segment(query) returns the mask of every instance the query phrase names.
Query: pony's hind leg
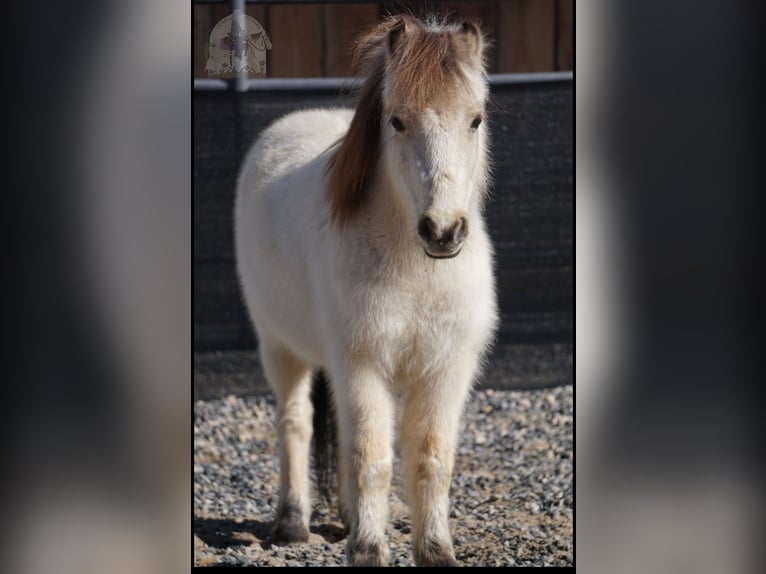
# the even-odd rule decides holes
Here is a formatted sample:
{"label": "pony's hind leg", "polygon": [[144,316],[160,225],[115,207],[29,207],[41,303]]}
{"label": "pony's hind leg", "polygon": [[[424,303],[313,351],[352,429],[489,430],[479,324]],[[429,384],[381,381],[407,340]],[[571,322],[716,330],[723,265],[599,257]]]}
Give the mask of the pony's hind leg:
{"label": "pony's hind leg", "polygon": [[308,540],[310,512],[309,452],[312,433],[312,421],[313,409],[310,398],[311,384],[311,370],[284,347],[274,344],[261,342],[260,352],[265,374],[277,397],[278,423],[278,437],[280,461],[280,499],[274,527],[274,540],[278,543],[304,542]]}

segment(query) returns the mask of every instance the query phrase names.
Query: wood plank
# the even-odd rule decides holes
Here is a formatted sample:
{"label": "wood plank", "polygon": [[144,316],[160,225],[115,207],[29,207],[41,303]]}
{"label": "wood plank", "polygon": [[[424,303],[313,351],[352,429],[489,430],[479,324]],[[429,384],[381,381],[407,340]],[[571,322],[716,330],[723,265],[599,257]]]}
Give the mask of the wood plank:
{"label": "wood plank", "polygon": [[463,0],[459,1],[446,2],[439,5],[441,13],[450,16],[450,19],[455,21],[470,20],[475,21],[486,26],[489,30],[492,26],[493,28],[497,2],[492,0],[472,1]]}
{"label": "wood plank", "polygon": [[[250,4],[246,4],[246,14],[256,19],[265,29],[266,27],[266,5]],[[268,30],[266,30],[266,31],[268,35]]]}
{"label": "wood plank", "polygon": [[573,12],[573,0],[557,0],[556,33],[556,70],[565,71],[573,70],[573,29],[574,25]]}
{"label": "wood plank", "polygon": [[497,73],[516,73],[553,71],[555,67],[555,0],[503,0],[498,3],[497,62]]}
{"label": "wood plank", "polygon": [[211,14],[211,29],[221,20],[231,14],[230,7],[225,4],[216,4],[210,6]]}
{"label": "wood plank", "polygon": [[326,76],[351,76],[351,69],[353,43],[362,31],[373,24],[378,20],[378,10],[376,4],[344,5],[329,4],[324,6],[323,29],[325,50],[324,59],[325,67],[324,71]]}
{"label": "wood plank", "polygon": [[272,46],[268,63],[268,76],[273,77],[318,77],[322,75],[321,4],[302,4],[300,5],[269,5],[268,10],[268,27],[266,31],[270,38]]}
{"label": "wood plank", "polygon": [[212,21],[210,5],[196,4],[194,6],[193,50],[194,60],[194,78],[206,78],[207,74],[204,70],[208,56],[208,49],[209,35],[212,30],[214,23]]}

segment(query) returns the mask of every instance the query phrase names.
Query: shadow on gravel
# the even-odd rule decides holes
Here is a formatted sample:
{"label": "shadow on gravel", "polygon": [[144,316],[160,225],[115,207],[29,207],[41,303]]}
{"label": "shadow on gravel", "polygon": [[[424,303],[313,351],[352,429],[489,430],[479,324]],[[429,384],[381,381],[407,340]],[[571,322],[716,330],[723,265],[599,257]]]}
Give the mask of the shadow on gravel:
{"label": "shadow on gravel", "polygon": [[318,535],[325,539],[326,542],[335,543],[340,541],[347,537],[347,533],[345,529],[335,524],[324,523],[322,524],[312,524],[310,527],[310,532]]}
{"label": "shadow on gravel", "polygon": [[272,545],[271,534],[273,522],[246,520],[239,522],[229,519],[194,518],[194,533],[208,546],[219,548],[225,548],[235,546],[248,546],[258,542],[263,549],[269,549]]}
{"label": "shadow on gravel", "polygon": [[[262,549],[268,549],[273,546],[272,537],[273,522],[246,520],[238,522],[230,519],[222,519],[200,518],[194,517],[194,532],[196,536],[209,546],[217,548],[225,548],[239,546],[248,546],[258,543]],[[327,543],[335,543],[344,539],[347,534],[345,529],[334,523],[311,524],[310,532],[322,537]]]}

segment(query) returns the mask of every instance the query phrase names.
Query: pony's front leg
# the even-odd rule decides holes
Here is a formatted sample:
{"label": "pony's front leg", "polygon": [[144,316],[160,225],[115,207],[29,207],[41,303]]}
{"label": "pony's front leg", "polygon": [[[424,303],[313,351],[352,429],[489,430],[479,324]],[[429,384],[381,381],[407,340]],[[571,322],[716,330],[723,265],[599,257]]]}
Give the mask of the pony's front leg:
{"label": "pony's front leg", "polygon": [[343,460],[340,466],[343,484],[341,491],[344,500],[342,505],[350,523],[350,530],[347,547],[348,564],[354,566],[384,566],[388,564],[390,553],[385,533],[388,516],[388,501],[392,470],[393,446],[393,401],[386,381],[372,369],[354,368],[345,376],[341,377],[335,393],[341,445],[340,452]]}
{"label": "pony's front leg", "polygon": [[415,563],[419,566],[457,566],[448,524],[449,504],[449,490],[459,423],[474,371],[464,365],[433,379],[421,381],[413,385],[405,398],[404,413],[402,419],[402,435],[403,463],[406,485],[413,522],[413,542]]}

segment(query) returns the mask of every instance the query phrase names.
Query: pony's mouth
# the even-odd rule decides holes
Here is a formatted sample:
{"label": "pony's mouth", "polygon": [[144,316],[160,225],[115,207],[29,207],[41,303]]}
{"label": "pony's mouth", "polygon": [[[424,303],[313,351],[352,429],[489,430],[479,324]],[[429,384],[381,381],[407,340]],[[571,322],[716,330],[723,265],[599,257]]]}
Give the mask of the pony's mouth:
{"label": "pony's mouth", "polygon": [[433,253],[424,248],[424,252],[429,258],[436,259],[450,259],[458,256],[462,249],[462,245],[458,247],[458,248],[451,252]]}

